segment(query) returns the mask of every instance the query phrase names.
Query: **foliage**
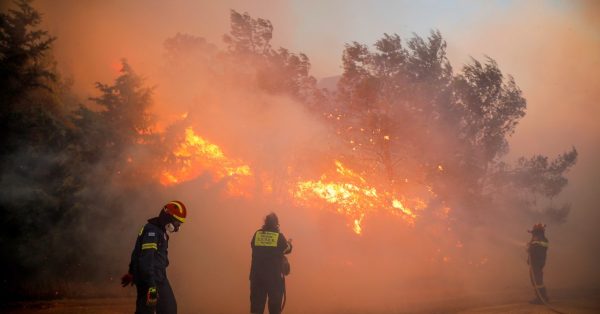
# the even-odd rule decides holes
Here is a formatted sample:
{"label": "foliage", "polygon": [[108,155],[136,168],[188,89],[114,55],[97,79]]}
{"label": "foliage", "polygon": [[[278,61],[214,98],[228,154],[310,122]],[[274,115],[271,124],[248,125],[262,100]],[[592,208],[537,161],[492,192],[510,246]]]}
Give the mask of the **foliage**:
{"label": "foliage", "polygon": [[[496,199],[506,196],[523,205],[523,210],[534,210],[545,200],[554,200],[567,184],[566,172],[576,163],[578,153],[574,148],[552,160],[541,155],[520,159],[514,166],[501,160],[508,151],[508,139],[525,113],[526,102],[513,78],[503,74],[494,59],[474,60],[455,73],[446,55],[446,44],[440,32],[433,30],[426,39],[415,35],[404,43],[399,36],[386,34],[374,44],[374,50],[358,42],[346,45],[342,58],[344,72],[334,93],[318,90],[315,78],[310,75],[310,60],[306,55],[271,46],[273,27],[270,21],[231,10],[231,32],[223,37],[228,49],[222,52],[202,38],[179,33],[165,42],[168,66],[185,68],[182,58],[198,59],[202,66],[188,69],[206,74],[233,78],[236,88],[287,96],[310,109],[319,120],[323,118],[345,144],[344,158],[369,170],[368,176],[384,178],[393,189],[404,189],[407,181],[415,181],[435,192],[439,200],[469,210],[493,203]],[[130,243],[119,240],[118,229],[129,222],[127,212],[137,206],[135,202],[156,191],[156,171],[167,159],[164,145],[182,126],[168,127],[165,136],[152,131],[153,118],[149,113],[153,91],[125,60],[119,75],[112,84],[96,83],[98,96],[89,99],[93,106],[80,106],[74,113],[68,110],[65,100],[72,96],[56,70],[50,47],[55,39],[39,27],[40,17],[27,0],[15,0],[14,8],[0,15],[0,120],[3,142],[0,152],[0,242],[3,264],[0,285],[0,298],[9,298],[29,285],[50,282],[49,287],[65,277],[71,280],[95,280],[95,265],[109,262],[113,257],[109,252]],[[563,222],[571,208],[567,205],[546,207],[546,215]]]}
{"label": "foliage", "polygon": [[306,103],[313,104],[320,95],[320,91],[316,87],[316,79],[310,75],[310,60],[304,53],[295,54],[284,48],[272,49],[270,42],[273,36],[273,27],[270,21],[259,18],[255,19],[246,13],[241,14],[231,9],[230,19],[231,23],[231,32],[224,36],[224,42],[228,45],[229,59],[237,76],[243,79],[253,77],[257,87],[265,91],[276,94],[286,94]]}
{"label": "foliage", "polygon": [[74,123],[80,130],[77,136],[78,150],[77,154],[83,157],[83,162],[102,167],[101,172],[120,175],[119,182],[124,182],[129,185],[145,180],[135,180],[151,177],[151,173],[145,173],[147,169],[152,169],[155,158],[149,157],[156,150],[159,139],[157,135],[152,133],[151,127],[153,118],[149,115],[148,110],[151,103],[152,89],[143,86],[143,81],[124,59],[122,63],[121,75],[116,78],[114,85],[95,83],[101,96],[89,98],[101,109],[93,110],[85,106],[81,106],[75,116]]}
{"label": "foliage", "polygon": [[[337,132],[350,148],[346,156],[386,177],[391,185],[402,190],[402,182],[416,181],[435,191],[442,202],[455,203],[460,208],[490,207],[481,201],[499,198],[498,192],[505,191],[507,196],[515,190],[524,189],[539,197],[551,198],[557,195],[566,184],[565,173],[575,164],[577,153],[575,149],[551,162],[544,156],[536,156],[530,159],[521,159],[515,169],[507,172],[509,167],[500,159],[508,152],[508,137],[512,135],[519,120],[525,115],[526,101],[512,77],[505,78],[495,61],[488,57],[484,63],[474,59],[455,74],[446,56],[446,44],[439,31],[432,31],[427,39],[415,35],[403,46],[400,36],[386,34],[374,44],[375,50],[356,42],[346,45],[343,56],[344,72],[338,84],[337,105],[327,114],[336,125]],[[527,209],[535,209],[535,202],[526,201],[529,197],[522,197]],[[514,189],[510,192],[506,191],[507,184]],[[422,169],[419,174],[411,169]],[[563,208],[560,213],[569,212]]]}
{"label": "foliage", "polygon": [[[18,9],[11,9],[6,13],[0,13],[0,93],[2,100],[0,115],[0,129],[3,135],[3,144],[0,150],[1,157],[11,153],[20,146],[23,141],[40,143],[51,139],[53,133],[46,130],[51,129],[60,135],[60,105],[58,100],[51,97],[58,92],[57,77],[53,66],[52,56],[48,53],[54,39],[45,31],[37,29],[40,22],[40,15],[30,6],[28,1],[20,0],[15,3]],[[28,132],[18,132],[27,128]]]}
{"label": "foliage", "polygon": [[[119,241],[106,241],[107,236],[117,237],[113,229],[129,221],[122,205],[130,198],[140,198],[141,188],[132,182],[152,183],[150,171],[163,155],[157,143],[160,139],[149,130],[153,119],[146,113],[151,102],[151,89],[143,86],[143,82],[124,61],[122,74],[113,85],[98,83],[99,96],[91,99],[101,110],[95,110],[82,106],[74,113],[69,112],[66,102],[72,96],[56,71],[50,47],[55,39],[39,28],[40,14],[31,7],[29,1],[19,0],[14,3],[14,8],[0,15],[0,98],[2,102],[0,113],[3,138],[0,163],[1,170],[0,223],[5,227],[0,230],[3,266],[0,284],[2,299],[20,295],[55,293],[59,284],[66,279],[77,282],[95,280],[97,275],[96,264],[113,258],[111,251]],[[102,231],[92,231],[98,226],[105,226]],[[104,247],[108,243],[113,243],[111,248]]]}
{"label": "foliage", "polygon": [[[77,190],[69,174],[68,157],[62,150],[68,142],[70,129],[59,96],[65,91],[55,70],[50,48],[54,38],[38,28],[41,16],[30,5],[28,1],[21,0],[14,3],[15,8],[0,14],[0,98],[2,102],[0,110],[0,121],[3,139],[3,144],[0,150],[1,185],[0,202],[0,222],[4,227],[0,232],[0,245],[2,249],[3,269],[0,290],[16,289],[16,279],[26,280],[46,275],[56,270],[47,259],[55,257],[57,263],[63,262],[69,254],[58,256],[50,249],[65,240],[61,235],[47,236],[53,231],[69,224],[73,201],[69,196]],[[43,264],[49,265],[44,269],[38,269]]]}

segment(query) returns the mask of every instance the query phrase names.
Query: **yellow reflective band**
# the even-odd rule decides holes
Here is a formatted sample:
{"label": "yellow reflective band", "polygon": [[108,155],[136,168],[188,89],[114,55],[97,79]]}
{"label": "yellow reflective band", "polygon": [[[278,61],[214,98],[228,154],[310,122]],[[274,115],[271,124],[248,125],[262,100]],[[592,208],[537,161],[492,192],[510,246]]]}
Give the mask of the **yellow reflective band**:
{"label": "yellow reflective band", "polygon": [[180,206],[179,202],[173,201],[169,203],[172,204],[173,204],[177,206],[179,210],[179,213],[183,213],[181,212],[183,211],[181,205]]}
{"label": "yellow reflective band", "polygon": [[[176,205],[179,210],[179,213],[182,214],[183,214],[183,209],[180,203],[176,201],[173,201],[169,203],[172,204]],[[185,219],[177,215],[173,214],[171,215],[176,218],[178,220],[183,223],[185,222]]]}
{"label": "yellow reflective band", "polygon": [[172,214],[174,215],[171,215],[179,221],[183,223],[185,222],[185,219],[176,215]]}
{"label": "yellow reflective band", "polygon": [[143,226],[140,230],[138,236],[141,236],[143,232],[145,226]]}
{"label": "yellow reflective band", "polygon": [[143,243],[141,249],[144,250],[149,249],[153,249],[157,250],[157,243]]}
{"label": "yellow reflective band", "polygon": [[540,246],[548,248],[548,242],[544,241],[532,241],[531,244],[540,245]]}
{"label": "yellow reflective band", "polygon": [[255,246],[277,247],[278,237],[279,239],[279,233],[275,232],[263,231],[257,231],[255,235],[255,240],[254,242]]}

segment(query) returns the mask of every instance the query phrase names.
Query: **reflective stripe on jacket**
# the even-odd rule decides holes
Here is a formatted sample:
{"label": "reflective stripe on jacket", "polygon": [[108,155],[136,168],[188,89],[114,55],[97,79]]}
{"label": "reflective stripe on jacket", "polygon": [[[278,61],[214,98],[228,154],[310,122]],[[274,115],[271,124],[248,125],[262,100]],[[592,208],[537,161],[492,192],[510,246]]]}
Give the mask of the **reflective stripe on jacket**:
{"label": "reflective stripe on jacket", "polygon": [[130,267],[129,271],[133,275],[135,283],[139,285],[151,286],[155,286],[159,283],[163,282],[166,278],[166,268],[169,264],[168,257],[168,236],[164,230],[154,223],[153,219],[150,219],[148,223],[141,229],[138,235],[131,257]]}
{"label": "reflective stripe on jacket", "polygon": [[545,266],[548,246],[548,241],[540,240],[533,240],[528,243],[528,247],[529,261],[532,267],[541,269]]}

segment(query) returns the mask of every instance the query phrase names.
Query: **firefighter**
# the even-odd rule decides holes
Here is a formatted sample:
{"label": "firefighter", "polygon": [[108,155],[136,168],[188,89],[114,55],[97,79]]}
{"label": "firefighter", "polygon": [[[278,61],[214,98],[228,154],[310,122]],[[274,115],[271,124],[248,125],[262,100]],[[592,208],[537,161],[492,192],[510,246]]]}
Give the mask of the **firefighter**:
{"label": "firefighter", "polygon": [[548,241],[545,235],[545,225],[538,223],[533,226],[529,232],[533,235],[527,246],[528,260],[527,259],[530,271],[530,277],[536,296],[537,297],[529,302],[533,304],[543,304],[548,302],[546,288],[543,282],[543,269],[545,265],[548,246]]}
{"label": "firefighter", "polygon": [[289,254],[292,250],[292,240],[287,241],[285,237],[280,231],[278,218],[275,213],[271,213],[265,217],[263,227],[256,231],[251,239],[252,257],[250,275],[250,291],[251,313],[263,313],[268,298],[268,308],[270,314],[276,314],[281,313],[282,307],[282,301],[285,292],[284,271],[284,254]]}
{"label": "firefighter", "polygon": [[121,283],[123,287],[135,284],[137,288],[136,314],[154,313],[163,314],[177,314],[177,306],[174,294],[167,278],[166,268],[169,264],[168,255],[168,247],[169,233],[177,232],[188,214],[185,205],[179,201],[171,201],[162,208],[158,216],[150,219],[146,225],[140,230],[132,252],[128,273],[123,276]]}

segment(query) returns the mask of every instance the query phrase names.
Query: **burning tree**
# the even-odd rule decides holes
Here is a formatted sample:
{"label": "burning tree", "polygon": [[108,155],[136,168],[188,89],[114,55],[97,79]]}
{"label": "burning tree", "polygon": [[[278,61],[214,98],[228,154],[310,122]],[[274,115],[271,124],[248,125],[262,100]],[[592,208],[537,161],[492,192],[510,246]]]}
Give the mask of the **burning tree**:
{"label": "burning tree", "polygon": [[406,165],[419,156],[434,157],[434,160],[421,160],[425,164],[433,164],[433,170],[443,160],[434,154],[423,154],[425,149],[436,149],[435,133],[437,133],[436,127],[442,128],[451,123],[451,117],[444,113],[448,111],[446,99],[450,96],[451,69],[444,52],[445,44],[438,33],[433,33],[427,44],[417,36],[409,42],[410,49],[403,48],[399,35],[386,35],[374,44],[378,52],[370,52],[366,46],[355,42],[346,46],[343,56],[344,72],[338,84],[337,104],[330,116],[337,126],[338,132],[350,145],[353,154],[370,165],[370,170],[379,171],[391,182],[405,179],[410,174],[403,172],[414,167]]}
{"label": "burning tree", "polygon": [[[70,280],[89,279],[97,264],[114,257],[108,252],[123,244],[114,228],[128,222],[127,211],[145,212],[135,201],[162,190],[158,183],[171,187],[210,172],[214,180],[240,185],[224,185],[237,195],[280,192],[285,202],[309,208],[328,208],[344,216],[355,233],[361,233],[366,216],[381,211],[398,217],[409,225],[415,225],[431,212],[447,219],[450,209],[467,211],[505,199],[529,209],[557,196],[567,183],[565,173],[576,163],[577,153],[574,149],[552,160],[540,155],[519,160],[515,166],[502,161],[508,149],[507,140],[525,113],[526,102],[513,78],[504,76],[494,60],[473,61],[455,73],[446,56],[446,44],[439,32],[432,32],[427,39],[415,35],[404,44],[399,36],[386,34],[375,43],[375,50],[356,42],[347,45],[342,56],[344,71],[335,92],[318,90],[306,55],[272,47],[273,27],[270,21],[231,11],[231,32],[223,38],[227,48],[222,50],[197,36],[178,34],[166,41],[168,67],[176,74],[168,77],[174,82],[181,73],[187,85],[177,83],[177,94],[167,99],[173,103],[184,102],[184,96],[196,96],[198,84],[209,97],[199,97],[222,111],[197,103],[185,117],[160,132],[153,129],[153,117],[149,113],[153,92],[126,62],[113,84],[97,83],[98,96],[90,99],[93,104],[68,113],[69,92],[55,71],[49,46],[55,39],[37,28],[41,17],[25,0],[16,2],[16,8],[0,16],[0,98],[4,101],[0,116],[4,139],[1,152],[2,182],[0,221],[4,227],[0,239],[6,264],[0,288],[14,292],[21,274],[29,274],[28,283],[57,279],[55,274],[65,274]],[[288,106],[287,116],[303,114],[301,134],[316,124],[319,140],[330,142],[308,151],[305,146],[287,145],[286,119],[267,133],[260,115],[277,105]],[[569,209],[568,205],[546,210],[546,214],[564,221]],[[193,115],[203,110],[211,114],[194,121]],[[98,225],[110,226],[96,233],[88,231]],[[279,151],[269,145],[279,135]],[[254,134],[236,124],[252,125]],[[96,241],[105,237],[112,241]]]}
{"label": "burning tree", "polygon": [[[507,190],[515,187],[516,173],[528,167],[525,163],[513,169],[501,159],[508,153],[508,137],[513,133],[518,122],[525,114],[526,101],[512,77],[505,77],[494,60],[489,57],[482,63],[474,59],[456,74],[446,56],[446,43],[439,31],[433,31],[427,39],[416,35],[404,44],[399,36],[386,34],[374,44],[375,50],[356,42],[346,45],[342,58],[344,69],[336,91],[331,93],[317,88],[310,72],[310,61],[306,55],[272,47],[273,27],[270,21],[231,10],[231,32],[223,37],[227,50],[219,53],[201,37],[178,35],[168,41],[168,50],[179,55],[188,51],[196,54],[196,60],[186,55],[185,60],[194,61],[201,66],[186,67],[202,70],[202,81],[217,81],[238,89],[288,97],[302,104],[319,118],[324,116],[337,137],[330,138],[332,149],[319,151],[336,170],[310,177],[306,174],[316,170],[294,164],[285,165],[287,174],[281,178],[279,186],[288,186],[291,196],[305,206],[314,207],[327,206],[347,216],[354,229],[358,230],[366,213],[379,210],[400,215],[412,224],[428,208],[435,212],[447,213],[450,208],[470,210],[480,207],[490,207],[494,199],[506,199],[498,195],[515,195]],[[572,150],[567,158],[557,158],[552,172],[553,180],[564,180],[564,173],[575,163],[576,151]],[[240,161],[235,164],[249,163],[254,175],[266,172],[250,161]],[[508,197],[519,204],[531,209],[534,202]],[[196,162],[186,166],[188,170],[179,173],[190,178],[188,171],[204,162]],[[559,188],[544,197],[553,197],[560,192]],[[268,183],[273,181],[273,172],[266,174]],[[254,105],[250,101],[235,108]],[[539,174],[538,178],[550,178],[547,174]],[[337,146],[338,141],[345,143],[345,147]],[[215,174],[225,170],[211,169]],[[289,168],[299,171],[289,174]],[[200,168],[191,172],[200,173]]]}
{"label": "burning tree", "polygon": [[[575,149],[548,164],[547,157],[539,156],[527,161],[523,158],[512,172],[502,158],[508,151],[508,137],[512,135],[519,120],[525,115],[526,101],[512,77],[505,78],[495,61],[489,57],[484,64],[474,59],[455,74],[445,54],[446,44],[438,30],[425,39],[415,35],[404,47],[399,36],[386,34],[375,43],[375,51],[371,51],[367,46],[356,42],[346,45],[343,56],[344,72],[338,84],[337,96],[332,110],[326,114],[349,149],[346,156],[362,168],[385,178],[392,189],[403,190],[416,183],[431,190],[435,198],[461,208],[472,209],[482,206],[481,200],[490,200],[506,187],[507,180],[524,189],[540,190],[533,186],[552,186],[551,191],[536,194],[551,198],[557,195],[566,182],[564,174],[575,163],[577,154]],[[505,178],[502,184],[493,178]]]}

